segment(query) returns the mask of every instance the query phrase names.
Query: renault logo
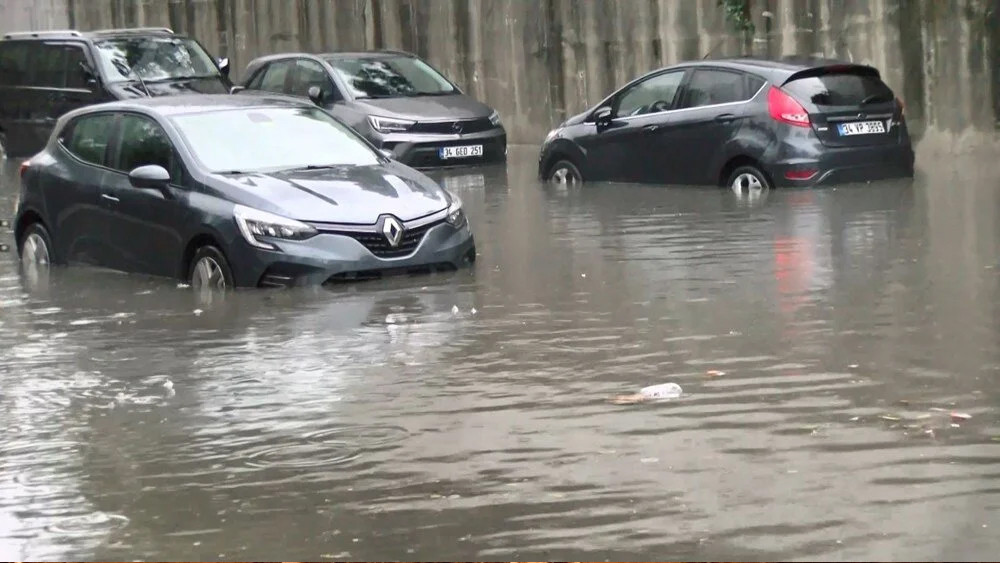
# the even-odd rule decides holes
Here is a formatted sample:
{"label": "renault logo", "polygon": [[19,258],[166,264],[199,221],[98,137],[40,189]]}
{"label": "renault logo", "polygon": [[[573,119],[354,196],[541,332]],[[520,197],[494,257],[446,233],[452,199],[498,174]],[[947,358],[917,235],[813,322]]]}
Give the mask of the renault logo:
{"label": "renault logo", "polygon": [[386,238],[387,242],[393,247],[398,247],[402,239],[404,232],[404,227],[396,217],[389,216],[385,218],[382,227],[382,232]]}

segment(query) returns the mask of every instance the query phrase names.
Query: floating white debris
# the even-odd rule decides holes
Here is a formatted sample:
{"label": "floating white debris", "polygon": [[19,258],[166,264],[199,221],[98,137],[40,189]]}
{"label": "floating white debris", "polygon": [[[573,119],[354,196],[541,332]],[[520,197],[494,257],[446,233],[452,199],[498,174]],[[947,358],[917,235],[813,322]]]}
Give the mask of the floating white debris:
{"label": "floating white debris", "polygon": [[171,390],[174,388],[174,384],[171,380],[167,379],[162,384],[163,387],[169,390]]}
{"label": "floating white debris", "polygon": [[200,309],[196,309],[192,312],[195,316],[199,316],[204,312]]}
{"label": "floating white debris", "polygon": [[630,395],[622,395],[612,398],[610,401],[616,404],[631,404],[649,401],[661,401],[679,398],[682,393],[682,389],[677,383],[666,383],[642,388],[638,393]]}
{"label": "floating white debris", "polygon": [[475,307],[473,307],[470,312],[472,315],[476,315],[478,311],[477,310]]}
{"label": "floating white debris", "polygon": [[457,305],[453,305],[452,309],[451,310],[452,314],[456,315],[459,314],[460,311]]}

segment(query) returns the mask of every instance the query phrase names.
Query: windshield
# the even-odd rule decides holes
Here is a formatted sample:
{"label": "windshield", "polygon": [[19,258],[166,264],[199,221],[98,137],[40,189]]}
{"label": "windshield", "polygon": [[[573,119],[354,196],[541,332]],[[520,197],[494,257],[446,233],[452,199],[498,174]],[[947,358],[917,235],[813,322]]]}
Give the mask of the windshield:
{"label": "windshield", "polygon": [[318,108],[248,108],[175,116],[172,120],[197,158],[210,170],[217,173],[255,172],[302,168],[313,166],[352,165],[374,165],[380,162],[376,153],[354,133]]}
{"label": "windshield", "polygon": [[883,81],[873,74],[861,72],[839,72],[795,79],[783,87],[800,99],[809,101],[817,106],[857,106],[873,103],[885,103],[894,101],[894,93]]}
{"label": "windshield", "polygon": [[337,58],[326,59],[356,98],[381,98],[438,95],[455,93],[455,88],[440,74],[421,60],[413,57],[398,56],[347,59]]}
{"label": "windshield", "polygon": [[126,37],[102,40],[95,42],[103,75],[111,82],[135,79],[130,71],[134,71],[139,77],[148,82],[182,78],[203,77],[214,77],[220,74],[210,57],[196,41],[188,38],[166,37]]}

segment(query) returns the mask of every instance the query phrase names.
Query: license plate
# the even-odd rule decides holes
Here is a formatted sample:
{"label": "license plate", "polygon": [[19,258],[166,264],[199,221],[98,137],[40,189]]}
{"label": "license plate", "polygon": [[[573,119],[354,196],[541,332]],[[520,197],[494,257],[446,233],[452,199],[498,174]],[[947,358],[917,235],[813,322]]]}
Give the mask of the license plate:
{"label": "license plate", "polygon": [[871,121],[844,123],[838,125],[838,129],[841,136],[872,134],[886,133],[884,122],[878,120]]}
{"label": "license plate", "polygon": [[439,149],[439,157],[442,159],[465,158],[481,156],[483,155],[483,145],[470,145],[468,146],[463,146],[443,147]]}
{"label": "license plate", "polygon": [[448,176],[444,178],[444,184],[447,189],[454,190],[459,190],[471,188],[482,188],[485,184],[485,179],[483,175],[464,175],[460,176]]}

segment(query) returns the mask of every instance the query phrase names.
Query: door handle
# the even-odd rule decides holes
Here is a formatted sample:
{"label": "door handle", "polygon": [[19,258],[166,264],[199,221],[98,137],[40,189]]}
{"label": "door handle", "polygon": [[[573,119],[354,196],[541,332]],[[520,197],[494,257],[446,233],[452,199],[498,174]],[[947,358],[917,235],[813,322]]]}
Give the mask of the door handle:
{"label": "door handle", "polygon": [[120,199],[114,196],[107,194],[101,194],[101,198],[108,201],[115,203],[119,203]]}
{"label": "door handle", "polygon": [[722,123],[728,123],[734,121],[736,118],[735,114],[727,113],[726,114],[722,114],[715,117],[715,121]]}
{"label": "door handle", "polygon": [[655,124],[651,124],[644,127],[643,127],[642,131],[645,133],[651,133],[656,132],[659,128],[660,126]]}

